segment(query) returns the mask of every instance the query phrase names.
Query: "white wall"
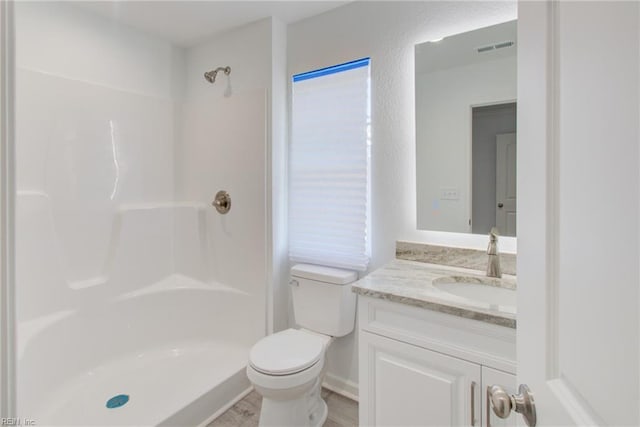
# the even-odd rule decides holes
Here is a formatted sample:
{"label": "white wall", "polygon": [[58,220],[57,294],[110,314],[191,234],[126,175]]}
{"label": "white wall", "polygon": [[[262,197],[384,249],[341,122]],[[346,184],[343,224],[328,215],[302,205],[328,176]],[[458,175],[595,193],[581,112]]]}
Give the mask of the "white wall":
{"label": "white wall", "polygon": [[[516,3],[510,2],[356,2],[291,25],[288,33],[289,75],[320,68],[364,57],[371,56],[372,98],[372,270],[395,257],[395,240],[400,239],[470,247],[486,248],[486,237],[422,231],[416,231],[414,83],[414,44],[514,19],[516,15]],[[328,363],[329,374],[357,383],[357,344],[352,336],[336,340],[330,351]]]}
{"label": "white wall", "polygon": [[271,237],[270,294],[271,300],[267,307],[272,310],[268,318],[271,323],[269,327],[269,331],[279,331],[287,328],[292,311],[289,292],[288,225],[288,131],[287,40],[287,26],[282,22],[272,18],[272,67],[271,128],[270,161],[268,161],[271,191],[267,191],[268,203],[271,207],[269,222],[271,226]]}
{"label": "white wall", "polygon": [[180,50],[165,42],[84,11],[65,2],[19,2],[16,8],[16,62],[19,67],[77,81],[90,83],[133,93],[168,98],[180,92],[182,77],[179,69],[182,61]]}
{"label": "white wall", "polygon": [[[470,232],[469,220],[471,216],[471,166],[472,106],[516,100],[516,56],[416,75],[416,107],[417,183],[417,228],[424,230]],[[459,200],[441,200],[442,188],[454,188],[458,190]]]}

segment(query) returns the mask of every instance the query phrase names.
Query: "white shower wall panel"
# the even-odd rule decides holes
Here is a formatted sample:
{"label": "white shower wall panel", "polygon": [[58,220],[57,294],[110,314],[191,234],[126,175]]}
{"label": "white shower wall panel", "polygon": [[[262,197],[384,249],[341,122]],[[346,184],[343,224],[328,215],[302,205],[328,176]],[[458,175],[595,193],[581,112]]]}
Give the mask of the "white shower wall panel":
{"label": "white shower wall panel", "polygon": [[185,53],[185,83],[184,87],[185,99],[189,100],[204,99],[214,100],[222,98],[227,84],[227,76],[219,72],[215,84],[211,84],[203,78],[203,72],[214,69],[220,66],[231,66],[231,72],[230,77],[234,94],[245,91],[269,88],[271,84],[272,20],[267,18],[215,36],[187,49]]}
{"label": "white shower wall panel", "polygon": [[[205,220],[210,229],[211,265],[214,280],[250,293],[263,303],[251,314],[264,321],[266,316],[267,282],[267,237],[268,233],[267,190],[267,161],[269,138],[268,90],[271,86],[272,19],[264,19],[204,40],[186,50],[184,55],[185,87],[184,103],[179,105],[178,136],[175,148],[175,168],[176,200],[198,203],[208,207]],[[210,204],[218,190],[228,190],[232,200],[231,211],[225,215],[218,215]],[[203,79],[203,72],[221,66],[231,66],[230,76],[219,73],[214,85]],[[230,79],[232,97],[222,96]],[[176,257],[177,264],[187,266],[191,260]],[[264,335],[266,325],[262,322],[260,334]]]}
{"label": "white shower wall panel", "polygon": [[[265,279],[266,275],[266,181],[266,94],[264,90],[252,90],[234,94],[231,98],[212,97],[193,100],[183,105],[182,134],[180,139],[181,162],[177,167],[181,184],[180,197],[209,207],[206,218],[211,234],[211,255],[210,264],[215,274],[214,280],[254,294],[264,299],[266,295]],[[224,215],[217,214],[210,204],[218,190],[225,190],[230,194],[232,202],[230,213]],[[177,258],[177,262],[187,266],[190,260]],[[261,314],[264,319],[264,303]]]}
{"label": "white shower wall panel", "polygon": [[[37,417],[42,425],[156,425],[166,420],[185,425],[197,425],[249,385],[243,370],[249,349],[266,331],[267,254],[266,165],[268,141],[267,88],[270,83],[270,21],[254,23],[187,52],[102,17],[91,15],[76,4],[61,2],[16,3],[17,99],[17,139],[16,258],[18,414]],[[233,96],[223,99],[224,74],[215,85],[201,84],[203,71],[222,64],[232,66]],[[233,207],[227,215],[219,215],[210,203],[220,189],[230,192]],[[105,408],[105,398],[122,392],[132,394],[131,403],[117,412]],[[183,97],[187,83],[202,92],[193,97]]]}
{"label": "white shower wall panel", "polygon": [[173,200],[173,110],[171,101],[121,91],[19,68],[17,75],[17,134],[20,142],[17,147],[17,160],[18,203],[25,197],[42,194],[49,202],[41,214],[51,216],[66,279],[75,287],[83,287],[104,274],[111,239],[114,233],[115,213],[120,205],[130,203],[150,203],[167,202]]}
{"label": "white shower wall panel", "polygon": [[[18,317],[46,314],[90,297],[84,294],[69,298],[69,291],[101,285],[106,279],[108,264],[118,231],[118,211],[124,203],[166,203],[174,201],[174,149],[176,112],[173,98],[181,97],[183,75],[181,68],[182,51],[169,44],[87,12],[70,2],[21,2],[16,4],[17,184],[17,201],[19,306]],[[35,224],[43,231],[38,235],[30,230]],[[36,299],[28,298],[30,290],[41,297]],[[33,256],[38,256],[41,262],[34,263]],[[39,303],[46,294],[47,304]],[[167,261],[158,260],[160,265],[167,266]]]}

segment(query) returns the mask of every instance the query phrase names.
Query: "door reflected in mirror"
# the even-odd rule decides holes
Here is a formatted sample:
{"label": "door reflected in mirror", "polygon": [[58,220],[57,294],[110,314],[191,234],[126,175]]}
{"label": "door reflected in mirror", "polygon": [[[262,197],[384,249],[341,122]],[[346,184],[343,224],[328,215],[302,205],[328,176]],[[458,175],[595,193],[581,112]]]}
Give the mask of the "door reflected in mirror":
{"label": "door reflected in mirror", "polygon": [[516,236],[516,155],[517,151],[516,136],[516,20],[444,38],[440,41],[423,43],[415,46],[417,213],[417,229],[483,234],[488,233],[495,225],[502,236]]}

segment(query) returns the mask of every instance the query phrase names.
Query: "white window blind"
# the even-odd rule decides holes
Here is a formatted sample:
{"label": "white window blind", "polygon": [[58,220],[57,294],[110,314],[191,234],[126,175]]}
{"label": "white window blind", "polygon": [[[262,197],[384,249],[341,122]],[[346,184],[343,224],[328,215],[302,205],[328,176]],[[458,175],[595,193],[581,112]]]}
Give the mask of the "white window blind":
{"label": "white window blind", "polygon": [[369,262],[368,220],[369,214],[369,161],[370,157],[369,58],[293,76],[292,115],[292,138],[290,150],[290,172],[289,215],[290,255],[291,261],[309,263],[362,271],[366,270]]}

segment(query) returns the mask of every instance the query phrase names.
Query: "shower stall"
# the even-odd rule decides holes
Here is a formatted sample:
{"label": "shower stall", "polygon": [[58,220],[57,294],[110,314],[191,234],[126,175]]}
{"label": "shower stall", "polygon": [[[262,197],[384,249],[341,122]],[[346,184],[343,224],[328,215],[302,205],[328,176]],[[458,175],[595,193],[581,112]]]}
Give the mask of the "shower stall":
{"label": "shower stall", "polygon": [[[267,332],[268,235],[267,210],[268,83],[249,78],[242,66],[255,60],[270,23],[258,22],[243,35],[226,35],[223,41],[213,38],[189,47],[178,46],[112,18],[115,12],[101,13],[95,5],[69,2],[18,2],[14,3],[14,115],[13,230],[15,249],[11,351],[12,396],[9,403],[15,416],[43,425],[201,425],[249,387],[244,371],[249,348]],[[217,75],[202,75],[221,66]]]}

